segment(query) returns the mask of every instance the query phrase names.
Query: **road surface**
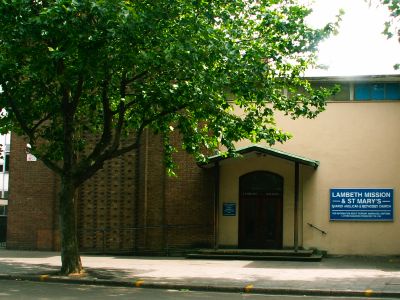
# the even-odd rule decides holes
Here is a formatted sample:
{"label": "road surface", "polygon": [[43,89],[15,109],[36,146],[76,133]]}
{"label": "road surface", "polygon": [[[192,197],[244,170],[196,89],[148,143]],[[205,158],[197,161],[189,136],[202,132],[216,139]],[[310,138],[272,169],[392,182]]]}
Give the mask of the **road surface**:
{"label": "road surface", "polygon": [[[157,300],[161,299],[172,300],[188,299],[195,300],[206,300],[210,299],[227,300],[238,300],[242,299],[249,300],[259,300],[263,299],[270,300],[346,300],[350,297],[329,297],[270,295],[244,294],[240,293],[227,293],[190,291],[184,290],[143,289],[139,288],[115,287],[111,287],[88,285],[71,284],[36,282],[4,280],[0,280],[0,299],[20,300],[29,299],[48,300],[52,299],[61,300],[96,299],[141,300]],[[378,300],[378,298],[355,298],[351,297],[352,300],[365,300],[370,299]],[[388,297],[384,300],[390,300]]]}

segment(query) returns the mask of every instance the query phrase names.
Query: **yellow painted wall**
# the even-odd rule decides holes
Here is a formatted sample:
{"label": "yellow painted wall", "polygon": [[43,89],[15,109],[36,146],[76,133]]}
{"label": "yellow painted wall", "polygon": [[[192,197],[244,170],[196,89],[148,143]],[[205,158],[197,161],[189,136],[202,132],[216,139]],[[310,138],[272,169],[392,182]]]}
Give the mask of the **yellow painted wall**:
{"label": "yellow painted wall", "polygon": [[[269,156],[258,156],[253,154],[237,159],[231,159],[221,162],[220,175],[220,191],[219,240],[219,244],[223,246],[231,246],[236,247],[238,244],[238,227],[239,201],[239,177],[247,173],[258,170],[263,170],[272,172],[282,176],[284,180],[283,209],[283,246],[286,247],[293,245],[294,195],[294,163],[282,159]],[[238,212],[235,217],[231,216],[223,216],[223,203],[236,203]]]}
{"label": "yellow painted wall", "polygon": [[[302,239],[300,240],[305,248],[316,247],[332,254],[385,255],[400,253],[400,193],[400,102],[356,102],[329,102],[327,109],[314,120],[302,119],[293,121],[282,115],[277,116],[278,127],[293,133],[294,138],[282,145],[277,145],[273,147],[292,153],[321,161],[317,171],[305,166],[301,167],[303,218]],[[293,245],[293,192],[294,164],[278,158],[256,156],[235,160],[230,159],[221,163],[220,212],[223,202],[238,202],[238,177],[254,170],[265,170],[277,173],[284,177],[284,199],[283,242],[284,248]],[[329,221],[329,188],[394,188],[394,222],[385,222]],[[237,217],[224,217],[220,214],[219,239],[220,245],[237,245]],[[311,223],[326,231],[326,236],[306,224]],[[243,141],[237,146],[244,146],[249,144]]]}

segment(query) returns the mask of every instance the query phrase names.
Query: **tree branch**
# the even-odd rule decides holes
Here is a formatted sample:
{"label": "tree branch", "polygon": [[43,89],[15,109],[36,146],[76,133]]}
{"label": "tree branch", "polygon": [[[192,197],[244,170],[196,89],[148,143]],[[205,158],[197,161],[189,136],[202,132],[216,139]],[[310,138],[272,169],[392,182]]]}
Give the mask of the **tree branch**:
{"label": "tree branch", "polygon": [[[97,156],[96,160],[85,160],[79,168],[76,173],[76,184],[79,185],[86,181],[88,179],[100,169],[103,167],[105,161],[115,158],[134,150],[139,148],[140,144],[140,138],[145,128],[149,125],[155,121],[160,119],[168,115],[179,111],[187,107],[191,103],[187,103],[162,111],[157,114],[153,115],[152,117],[142,121],[142,123],[136,132],[136,138],[134,142],[124,147],[117,149],[120,145],[120,138],[121,130],[117,131],[119,135],[114,138],[113,146],[109,148],[102,153]],[[121,125],[117,125],[117,129],[119,126],[122,130],[122,125],[124,121],[124,114],[119,115],[119,124],[121,121]],[[119,109],[125,109],[125,106]]]}
{"label": "tree branch", "polygon": [[70,176],[74,162],[73,155],[74,155],[73,148],[73,133],[74,129],[73,126],[74,112],[74,108],[70,105],[69,96],[69,92],[68,87],[62,86],[62,106],[63,112],[62,116],[63,122],[62,129],[63,127],[63,175]]}
{"label": "tree branch", "polygon": [[126,111],[124,103],[121,101],[119,105],[119,110],[118,108],[119,114],[116,128],[114,130],[114,138],[110,151],[115,151],[119,147],[121,135],[123,127],[123,125],[125,121],[125,115]]}
{"label": "tree branch", "polygon": [[[104,162],[111,159],[129,152],[139,148],[140,144],[140,138],[143,132],[144,128],[145,127],[141,127],[136,134],[135,142],[125,148],[124,147],[125,151],[113,151],[115,152],[107,151],[100,155],[93,165],[88,166],[87,164],[83,164],[76,173],[75,182],[76,186],[83,184],[87,180],[93,176],[97,171],[103,168]],[[114,153],[115,155],[111,155]]]}
{"label": "tree branch", "polygon": [[[177,112],[185,108],[190,104],[186,103],[179,106],[161,112],[155,115],[147,120],[143,120],[142,123],[137,132],[137,136],[140,136],[143,132],[146,127],[155,121],[175,112]],[[124,154],[134,149],[139,146],[139,140],[137,140],[133,143],[125,147],[116,150],[109,154],[109,158],[106,159],[106,160],[114,158]]]}
{"label": "tree branch", "polygon": [[49,120],[52,115],[52,113],[48,113],[44,118],[40,120],[34,125],[32,129],[33,133],[46,121]]}
{"label": "tree branch", "polygon": [[128,84],[129,84],[137,80],[141,80],[141,79],[145,78],[145,77],[148,73],[148,71],[143,71],[143,72],[138,74],[131,78],[125,80],[125,83]]}
{"label": "tree branch", "polygon": [[79,104],[80,99],[82,95],[83,89],[84,79],[82,74],[79,74],[78,78],[77,87],[74,95],[72,99],[72,103],[74,110],[74,112],[77,108]]}
{"label": "tree branch", "polygon": [[127,84],[126,74],[127,76],[126,71],[123,71],[123,72],[120,84],[120,97],[121,99],[125,99],[126,93],[126,87],[128,83]]}
{"label": "tree branch", "polygon": [[47,167],[56,173],[56,174],[61,175],[63,171],[57,164],[43,156],[44,157],[38,157]]}
{"label": "tree branch", "polygon": [[33,143],[35,140],[35,136],[33,131],[28,126],[21,114],[13,98],[11,97],[7,97],[9,105],[14,113],[15,117],[17,121],[20,125],[23,131],[25,132],[29,139],[30,140],[28,141]]}
{"label": "tree branch", "polygon": [[140,138],[143,132],[147,125],[146,123],[146,125],[143,123],[138,130],[136,134],[136,137],[135,142],[125,147],[115,150],[112,152],[110,152],[108,156],[105,160],[107,160],[112,159],[127,153],[139,147],[140,145]]}
{"label": "tree branch", "polygon": [[[50,114],[48,115],[40,121],[31,129],[28,126],[21,114],[21,113],[18,108],[17,105],[13,99],[13,97],[7,97],[9,105],[10,105],[11,109],[14,114],[17,121],[20,125],[22,129],[28,137],[28,141],[31,146],[31,147],[35,148],[36,144],[36,141],[35,132],[38,127],[50,117]],[[50,160],[37,154],[38,158],[39,159],[48,167],[53,171],[58,174],[62,174],[62,170],[57,164]]]}
{"label": "tree branch", "polygon": [[111,80],[108,76],[103,82],[102,89],[102,95],[103,121],[103,128],[102,135],[100,141],[96,145],[92,152],[87,159],[90,162],[96,160],[98,156],[99,156],[106,146],[110,144],[112,136],[111,130],[112,124],[112,118],[113,114],[110,107],[110,103],[108,95],[108,88]]}

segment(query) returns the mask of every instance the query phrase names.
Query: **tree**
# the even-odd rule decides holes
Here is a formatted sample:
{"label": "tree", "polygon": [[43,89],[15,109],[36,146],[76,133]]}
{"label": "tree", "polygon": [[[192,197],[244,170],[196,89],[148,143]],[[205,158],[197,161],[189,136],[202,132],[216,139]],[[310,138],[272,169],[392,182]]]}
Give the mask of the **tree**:
{"label": "tree", "polygon": [[385,28],[383,34],[384,34],[389,38],[393,37],[393,31],[392,33],[393,28],[393,24],[397,21],[398,21],[398,17],[400,16],[400,2],[396,0],[380,0],[377,2],[386,6],[390,12],[390,20],[388,20],[385,24]]}
{"label": "tree", "polygon": [[[224,148],[232,154],[235,140],[248,139],[255,142],[264,140],[271,145],[286,140],[290,135],[275,128],[273,114],[275,110],[283,111],[294,118],[301,116],[312,118],[323,110],[328,90],[313,90],[302,76],[304,71],[314,60],[318,43],[334,29],[332,23],[321,29],[310,29],[304,21],[310,10],[293,0],[157,0],[122,1],[118,0],[2,0],[0,4],[0,73],[0,107],[4,108],[0,121],[1,132],[11,131],[26,138],[31,152],[60,177],[61,187],[59,197],[62,273],[67,274],[83,271],[78,249],[74,203],[76,189],[103,167],[104,162],[138,148],[141,135],[146,128],[164,137],[167,170],[172,170],[171,154],[175,151],[168,139],[175,127],[182,135],[182,148],[200,160],[206,159],[203,150]],[[243,114],[235,115],[233,106],[241,107]],[[89,142],[87,137],[95,137],[95,142]],[[285,88],[292,96],[288,98]]]}
{"label": "tree", "polygon": [[[369,4],[370,5],[375,4],[373,5],[380,6],[385,6],[388,10],[390,14],[388,19],[384,24],[384,29],[382,33],[389,39],[393,37],[393,36],[397,36],[399,43],[400,41],[400,28],[398,27],[399,23],[400,11],[400,1],[396,0],[374,0],[376,1],[370,0],[366,0]],[[399,70],[400,68],[400,64],[398,63],[393,66],[395,70]],[[397,33],[395,35],[394,33],[397,29]]]}

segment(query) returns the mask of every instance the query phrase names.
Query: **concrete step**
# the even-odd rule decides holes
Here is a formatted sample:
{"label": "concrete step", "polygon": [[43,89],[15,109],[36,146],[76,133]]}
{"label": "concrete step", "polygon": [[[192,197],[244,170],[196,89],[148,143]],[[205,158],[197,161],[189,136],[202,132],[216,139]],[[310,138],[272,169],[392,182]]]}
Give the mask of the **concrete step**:
{"label": "concrete step", "polygon": [[186,254],[186,258],[191,259],[207,259],[230,260],[254,260],[277,261],[296,261],[313,262],[317,262],[321,261],[323,256],[320,254],[313,254],[309,256],[305,256],[283,255],[262,255],[240,254],[208,254],[194,253]]}
{"label": "concrete step", "polygon": [[198,254],[211,255],[239,255],[262,256],[290,256],[303,257],[307,257],[311,256],[314,252],[313,250],[299,250],[295,251],[291,249],[284,249],[280,250],[272,249],[201,249],[195,252]]}

